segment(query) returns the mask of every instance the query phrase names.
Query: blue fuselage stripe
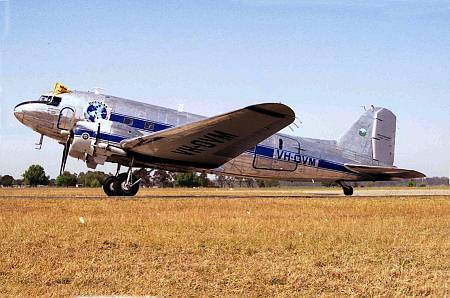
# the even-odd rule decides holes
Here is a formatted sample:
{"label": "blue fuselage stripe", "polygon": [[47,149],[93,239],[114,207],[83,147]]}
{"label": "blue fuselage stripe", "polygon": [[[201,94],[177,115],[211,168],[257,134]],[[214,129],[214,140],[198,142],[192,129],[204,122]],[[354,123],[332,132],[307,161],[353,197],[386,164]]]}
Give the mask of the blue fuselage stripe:
{"label": "blue fuselage stripe", "polygon": [[131,127],[144,130],[156,132],[162,130],[172,127],[171,125],[164,124],[157,122],[149,120],[133,117],[119,114],[115,113],[111,113],[109,120],[114,122],[121,123],[127,123],[127,121],[131,121],[131,124],[128,125],[131,126]]}
{"label": "blue fuselage stripe", "polygon": [[[111,113],[109,120],[118,123],[130,123],[130,119],[132,122],[128,125],[134,128],[144,130],[155,132],[163,130],[174,126],[166,124],[153,121],[115,113]],[[341,172],[353,173],[342,164],[337,163],[321,159],[319,159],[317,166],[319,168]],[[267,158],[274,159],[274,153],[275,149],[273,148],[262,145],[257,145],[257,146],[246,151],[248,153],[255,154],[255,147],[256,149],[256,155],[262,156]],[[119,136],[106,133],[100,133],[99,140],[120,144],[121,140],[127,139],[127,137]],[[75,135],[80,137],[82,133],[88,133],[91,138],[96,138],[97,133],[91,130],[85,129],[75,129]],[[295,152],[291,152],[292,154],[296,154]]]}
{"label": "blue fuselage stripe", "polygon": [[272,148],[259,145],[257,145],[256,148],[256,154],[259,155],[263,156],[270,157],[272,158],[274,154],[274,149]]}
{"label": "blue fuselage stripe", "polygon": [[346,168],[343,164],[339,164],[325,160],[320,159],[318,165],[319,168],[324,168],[337,171],[344,172],[352,173],[351,171]]}
{"label": "blue fuselage stripe", "polygon": [[[125,137],[119,136],[114,135],[105,133],[100,133],[99,138],[100,140],[105,141],[117,143],[119,144],[122,140],[126,139]],[[91,138],[95,138],[97,137],[97,133],[91,130],[87,129],[76,129],[74,135],[76,136],[80,136],[84,133],[87,133],[90,137]]]}

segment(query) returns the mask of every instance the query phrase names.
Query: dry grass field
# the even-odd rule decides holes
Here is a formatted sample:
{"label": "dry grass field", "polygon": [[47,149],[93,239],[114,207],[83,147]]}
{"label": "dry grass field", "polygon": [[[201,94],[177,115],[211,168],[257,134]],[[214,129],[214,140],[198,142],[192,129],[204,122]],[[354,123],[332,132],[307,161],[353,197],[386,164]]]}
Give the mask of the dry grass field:
{"label": "dry grass field", "polygon": [[372,296],[448,296],[450,283],[450,195],[424,196],[420,195],[392,197],[364,196],[364,192],[359,192],[360,197],[344,198],[338,190],[324,190],[311,194],[302,190],[182,190],[142,190],[136,199],[105,198],[100,189],[0,189],[0,296],[47,296],[95,295],[220,296]]}

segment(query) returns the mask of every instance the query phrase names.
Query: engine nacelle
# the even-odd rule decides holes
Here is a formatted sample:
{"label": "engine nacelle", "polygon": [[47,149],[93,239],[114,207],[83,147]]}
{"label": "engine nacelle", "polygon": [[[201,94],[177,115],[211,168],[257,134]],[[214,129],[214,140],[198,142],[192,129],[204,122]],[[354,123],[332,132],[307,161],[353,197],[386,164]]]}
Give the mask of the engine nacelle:
{"label": "engine nacelle", "polygon": [[80,159],[85,161],[87,159],[87,155],[94,155],[94,148],[93,144],[95,141],[91,140],[91,138],[88,132],[83,132],[82,134],[78,136],[79,135],[74,136],[74,138],[69,151],[69,155],[75,158]]}
{"label": "engine nacelle", "polygon": [[[99,122],[79,121],[75,127],[73,140],[69,150],[69,155],[75,158],[85,161],[88,167],[95,169],[97,164],[104,164],[108,157],[114,154],[117,155],[121,155],[125,156],[127,153],[120,148],[112,147],[106,142],[99,140],[96,143],[96,138],[99,127]],[[101,123],[100,124],[100,133],[101,131]]]}
{"label": "engine nacelle", "polygon": [[[91,122],[85,121],[81,121],[77,123],[74,129],[74,135],[72,143],[69,150],[69,155],[75,158],[80,159],[84,161],[91,161],[90,163],[92,166],[92,161],[94,157],[98,154],[95,149],[96,136],[98,128],[98,123]],[[106,156],[105,158],[99,158],[102,160],[106,160]]]}

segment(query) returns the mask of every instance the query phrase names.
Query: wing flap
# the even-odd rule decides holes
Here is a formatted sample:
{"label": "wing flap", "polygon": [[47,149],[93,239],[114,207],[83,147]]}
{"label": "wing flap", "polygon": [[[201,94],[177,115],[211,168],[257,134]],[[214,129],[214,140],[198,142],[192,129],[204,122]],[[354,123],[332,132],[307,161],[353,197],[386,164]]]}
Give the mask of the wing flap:
{"label": "wing flap", "polygon": [[239,110],[176,127],[148,135],[125,140],[121,142],[122,148],[161,162],[177,163],[212,168],[217,167],[239,155],[293,122],[295,118],[294,112],[286,105],[275,103],[268,103],[250,106]]}
{"label": "wing flap", "polygon": [[345,167],[350,170],[359,174],[377,177],[377,179],[383,180],[387,179],[404,178],[410,179],[415,178],[422,178],[427,177],[422,173],[414,170],[404,169],[393,167],[371,166],[367,165],[349,164],[344,164]]}

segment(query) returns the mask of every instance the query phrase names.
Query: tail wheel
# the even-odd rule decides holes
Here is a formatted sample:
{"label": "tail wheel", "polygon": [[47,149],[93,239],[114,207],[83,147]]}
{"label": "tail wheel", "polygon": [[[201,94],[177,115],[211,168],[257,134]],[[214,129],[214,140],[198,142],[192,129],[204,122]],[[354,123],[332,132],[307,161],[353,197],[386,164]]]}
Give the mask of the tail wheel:
{"label": "tail wheel", "polygon": [[349,196],[353,195],[353,187],[349,186],[345,187],[343,187],[343,189],[344,195]]}
{"label": "tail wheel", "polygon": [[344,195],[349,196],[353,195],[353,187],[349,185],[348,185],[343,181],[336,181],[336,183],[337,183],[342,187],[344,194]]}
{"label": "tail wheel", "polygon": [[103,190],[107,196],[115,196],[119,195],[114,186],[114,184],[116,181],[116,177],[114,176],[108,176],[104,181],[102,187]]}
{"label": "tail wheel", "polygon": [[[122,196],[132,196],[136,195],[139,190],[139,183],[138,183],[134,185],[132,184],[130,185],[127,183],[128,173],[120,173],[116,178],[113,184],[113,189],[120,193],[119,195]],[[137,181],[137,179],[133,174],[132,176],[132,183],[136,181]]]}

